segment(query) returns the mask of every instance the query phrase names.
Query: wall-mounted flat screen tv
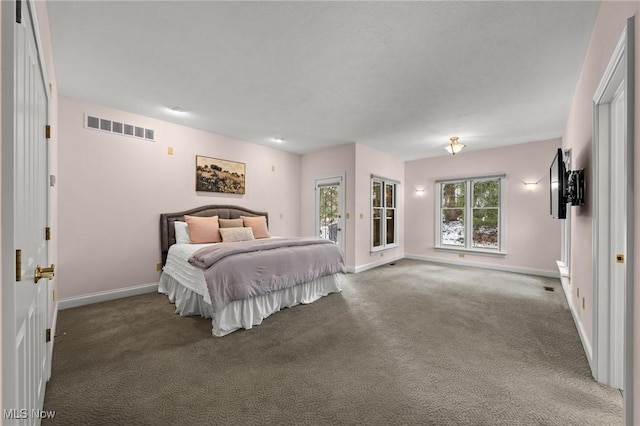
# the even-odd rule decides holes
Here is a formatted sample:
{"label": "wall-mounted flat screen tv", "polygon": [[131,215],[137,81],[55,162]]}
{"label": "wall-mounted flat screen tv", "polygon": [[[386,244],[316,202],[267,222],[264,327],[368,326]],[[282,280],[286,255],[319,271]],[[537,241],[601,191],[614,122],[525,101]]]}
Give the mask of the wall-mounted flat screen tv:
{"label": "wall-mounted flat screen tv", "polygon": [[566,191],[567,175],[563,157],[562,149],[559,148],[553,161],[550,168],[550,213],[553,218],[560,219],[566,219],[567,207]]}

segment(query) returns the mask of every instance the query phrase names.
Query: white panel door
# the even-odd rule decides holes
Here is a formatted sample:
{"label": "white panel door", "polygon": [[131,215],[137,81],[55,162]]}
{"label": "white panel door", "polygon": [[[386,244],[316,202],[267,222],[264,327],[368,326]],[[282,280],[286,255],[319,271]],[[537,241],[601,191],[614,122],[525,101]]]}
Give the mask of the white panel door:
{"label": "white panel door", "polygon": [[14,256],[10,270],[15,272],[14,282],[2,283],[12,287],[3,293],[3,309],[11,312],[9,320],[4,325],[3,345],[8,345],[7,357],[3,359],[4,400],[3,415],[6,424],[39,425],[50,361],[45,336],[48,320],[48,279],[42,279],[35,283],[36,266],[48,267],[48,250],[45,235],[48,219],[48,142],[45,136],[48,110],[48,99],[34,31],[32,3],[22,1],[21,22],[14,22],[14,100],[13,141],[3,141],[3,144],[12,143],[12,147],[2,151],[11,153],[13,158],[12,166],[3,167],[3,180],[13,181],[13,187],[3,186],[3,212],[9,211],[13,229],[3,229],[3,239],[12,240]]}

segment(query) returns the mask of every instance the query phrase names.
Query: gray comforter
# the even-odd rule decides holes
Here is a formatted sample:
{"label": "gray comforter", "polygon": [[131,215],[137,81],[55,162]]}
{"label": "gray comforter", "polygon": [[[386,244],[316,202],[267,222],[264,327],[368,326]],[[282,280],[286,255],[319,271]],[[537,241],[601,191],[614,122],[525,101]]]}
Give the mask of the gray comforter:
{"label": "gray comforter", "polygon": [[332,242],[314,237],[312,238],[275,238],[218,244],[198,250],[188,261],[193,265],[203,269],[212,304],[213,311],[217,313],[230,303],[308,282],[321,277],[341,272],[346,272],[342,250]]}

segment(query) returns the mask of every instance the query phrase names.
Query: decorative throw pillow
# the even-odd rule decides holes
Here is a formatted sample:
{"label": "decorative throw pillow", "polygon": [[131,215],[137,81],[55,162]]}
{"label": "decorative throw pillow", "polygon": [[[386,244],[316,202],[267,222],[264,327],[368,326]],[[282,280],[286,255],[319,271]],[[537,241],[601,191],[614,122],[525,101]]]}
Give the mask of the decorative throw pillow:
{"label": "decorative throw pillow", "polygon": [[254,240],[254,236],[251,228],[247,227],[233,227],[231,228],[222,228],[219,230],[222,237],[223,242],[236,242],[243,241]]}
{"label": "decorative throw pillow", "polygon": [[270,236],[267,225],[265,216],[257,216],[253,217],[241,216],[240,217],[243,221],[244,226],[252,228],[254,238],[258,239],[261,238],[269,238]]}
{"label": "decorative throw pillow", "polygon": [[175,236],[176,240],[176,244],[189,244],[190,242],[187,223],[180,221],[175,220],[174,224]]}
{"label": "decorative throw pillow", "polygon": [[244,226],[243,221],[243,220],[239,218],[237,219],[219,219],[219,226],[220,228],[224,228],[243,227]]}
{"label": "decorative throw pillow", "polygon": [[184,215],[184,217],[189,229],[189,233],[190,243],[194,244],[199,243],[213,243],[222,241],[219,231],[218,216],[204,217]]}

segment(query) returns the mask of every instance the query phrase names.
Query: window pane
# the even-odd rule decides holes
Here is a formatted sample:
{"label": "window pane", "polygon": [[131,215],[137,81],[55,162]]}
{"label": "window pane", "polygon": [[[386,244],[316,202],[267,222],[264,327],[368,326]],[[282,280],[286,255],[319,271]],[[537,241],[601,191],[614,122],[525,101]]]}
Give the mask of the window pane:
{"label": "window pane", "polygon": [[499,212],[498,208],[490,208],[486,209],[473,209],[473,247],[493,249],[498,249],[498,234]]}
{"label": "window pane", "polygon": [[385,207],[391,208],[395,207],[395,198],[394,194],[395,184],[385,184],[385,194],[386,198],[385,203],[386,201]]}
{"label": "window pane", "polygon": [[395,209],[386,209],[386,244],[395,244]]}
{"label": "window pane", "polygon": [[319,204],[320,232],[320,238],[327,239],[337,243],[337,233],[338,225],[337,221],[338,213],[338,186],[334,185],[319,186]]}
{"label": "window pane", "polygon": [[377,208],[373,208],[373,219],[372,224],[373,228],[372,232],[373,236],[372,247],[378,247],[382,245],[382,228],[381,209]]}
{"label": "window pane", "polygon": [[446,183],[442,185],[442,208],[465,207],[465,198],[466,186],[465,182],[458,182],[454,183]]}
{"label": "window pane", "polygon": [[499,199],[500,193],[499,180],[487,180],[485,181],[477,181],[473,182],[473,207],[499,207]]}
{"label": "window pane", "polygon": [[441,241],[442,245],[465,246],[465,230],[464,209],[460,209],[442,208],[442,230]]}
{"label": "window pane", "polygon": [[381,207],[382,197],[382,183],[380,182],[374,181],[373,184],[372,205],[374,207]]}

